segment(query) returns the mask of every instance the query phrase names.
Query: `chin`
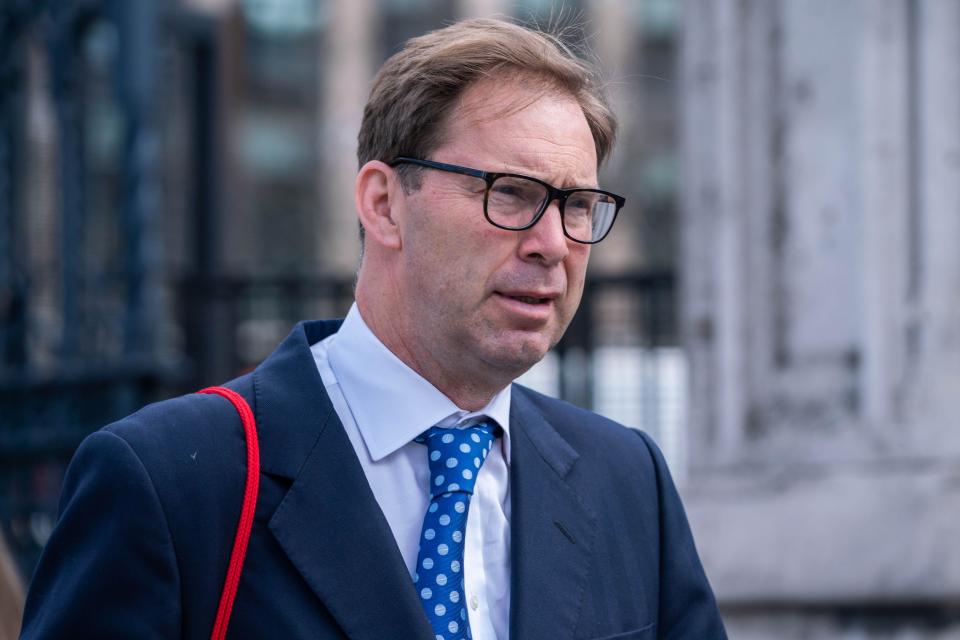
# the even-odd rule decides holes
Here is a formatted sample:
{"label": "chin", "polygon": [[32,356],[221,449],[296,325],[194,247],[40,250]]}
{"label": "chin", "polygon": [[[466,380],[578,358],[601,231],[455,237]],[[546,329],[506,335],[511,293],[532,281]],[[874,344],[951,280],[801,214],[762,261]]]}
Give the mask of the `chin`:
{"label": "chin", "polygon": [[504,335],[494,344],[488,345],[486,361],[498,368],[510,372],[513,377],[518,377],[544,358],[546,354],[555,342],[550,340],[547,336],[539,335],[532,336],[528,334],[519,336],[511,335]]}

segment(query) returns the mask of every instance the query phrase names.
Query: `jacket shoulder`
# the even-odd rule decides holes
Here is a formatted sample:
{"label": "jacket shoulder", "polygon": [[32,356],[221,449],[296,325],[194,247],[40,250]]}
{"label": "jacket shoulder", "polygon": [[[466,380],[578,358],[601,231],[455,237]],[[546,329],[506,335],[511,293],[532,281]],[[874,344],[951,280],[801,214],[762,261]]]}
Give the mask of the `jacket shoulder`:
{"label": "jacket shoulder", "polygon": [[[102,430],[122,438],[142,459],[161,458],[169,460],[186,453],[195,462],[202,451],[239,444],[245,447],[243,431],[238,413],[231,403],[224,398],[213,394],[192,393],[146,405],[134,413],[106,426]],[[251,379],[249,375],[234,380],[224,385],[240,394],[255,411]]]}
{"label": "jacket shoulder", "polygon": [[629,427],[594,412],[546,395],[523,386],[514,384],[513,392],[520,401],[528,403],[553,426],[574,449],[581,451],[598,448],[608,455],[613,451],[623,448],[628,452],[640,453],[649,458],[651,453],[649,447],[655,445],[649,435],[639,429]]}
{"label": "jacket shoulder", "polygon": [[[151,404],[93,434],[88,440],[109,433],[124,441],[138,461],[158,498],[176,542],[182,532],[191,530],[199,514],[211,522],[213,530],[230,530],[241,506],[246,474],[246,444],[244,430],[238,413],[229,401],[217,395],[194,393]],[[252,384],[249,379],[241,378],[225,385],[241,394],[252,406]],[[109,457],[99,456],[99,464],[110,465]]]}

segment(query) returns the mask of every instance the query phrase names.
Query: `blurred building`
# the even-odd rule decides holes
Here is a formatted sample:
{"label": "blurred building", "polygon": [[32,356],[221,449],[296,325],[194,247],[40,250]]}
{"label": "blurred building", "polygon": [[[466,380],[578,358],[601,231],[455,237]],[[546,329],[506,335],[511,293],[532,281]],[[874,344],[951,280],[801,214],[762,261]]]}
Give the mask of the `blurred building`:
{"label": "blurred building", "polygon": [[960,343],[960,3],[949,0],[777,0],[689,0],[682,19],[682,259],[683,324],[691,374],[689,511],[708,573],[721,600],[732,638],[960,638]]}

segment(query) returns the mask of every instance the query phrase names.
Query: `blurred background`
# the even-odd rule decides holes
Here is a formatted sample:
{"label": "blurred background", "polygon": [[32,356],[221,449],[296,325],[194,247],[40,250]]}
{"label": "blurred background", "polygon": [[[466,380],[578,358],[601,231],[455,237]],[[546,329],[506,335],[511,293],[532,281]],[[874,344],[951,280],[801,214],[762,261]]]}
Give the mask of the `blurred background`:
{"label": "blurred background", "polygon": [[0,618],[13,629],[23,589],[55,521],[60,484],[72,452],[85,435],[149,402],[224,381],[257,365],[300,319],[341,316],[350,304],[359,248],[352,202],[356,135],[372,75],[406,39],[465,16],[502,15],[535,25],[569,24],[565,37],[597,54],[622,126],[618,149],[601,174],[601,183],[629,201],[611,236],[594,250],[584,302],[564,340],[523,382],[652,433],[662,446],[680,486],[703,559],[733,638],[960,639],[960,155],[960,3],[956,0],[455,0],[0,0],[0,559]]}

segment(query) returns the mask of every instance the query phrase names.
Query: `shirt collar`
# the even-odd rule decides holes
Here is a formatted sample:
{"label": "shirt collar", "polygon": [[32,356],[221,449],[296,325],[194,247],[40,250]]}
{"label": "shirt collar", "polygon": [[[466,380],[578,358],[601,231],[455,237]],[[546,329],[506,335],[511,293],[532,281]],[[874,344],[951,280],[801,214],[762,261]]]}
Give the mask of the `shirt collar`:
{"label": "shirt collar", "polygon": [[329,363],[357,425],[371,458],[378,461],[394,452],[434,425],[449,427],[475,424],[483,416],[491,418],[503,429],[503,448],[505,460],[509,463],[509,419],[511,396],[511,384],[498,392],[484,408],[474,412],[462,410],[434,386],[404,363],[384,345],[368,327],[354,302],[339,331],[332,338],[328,350]]}

